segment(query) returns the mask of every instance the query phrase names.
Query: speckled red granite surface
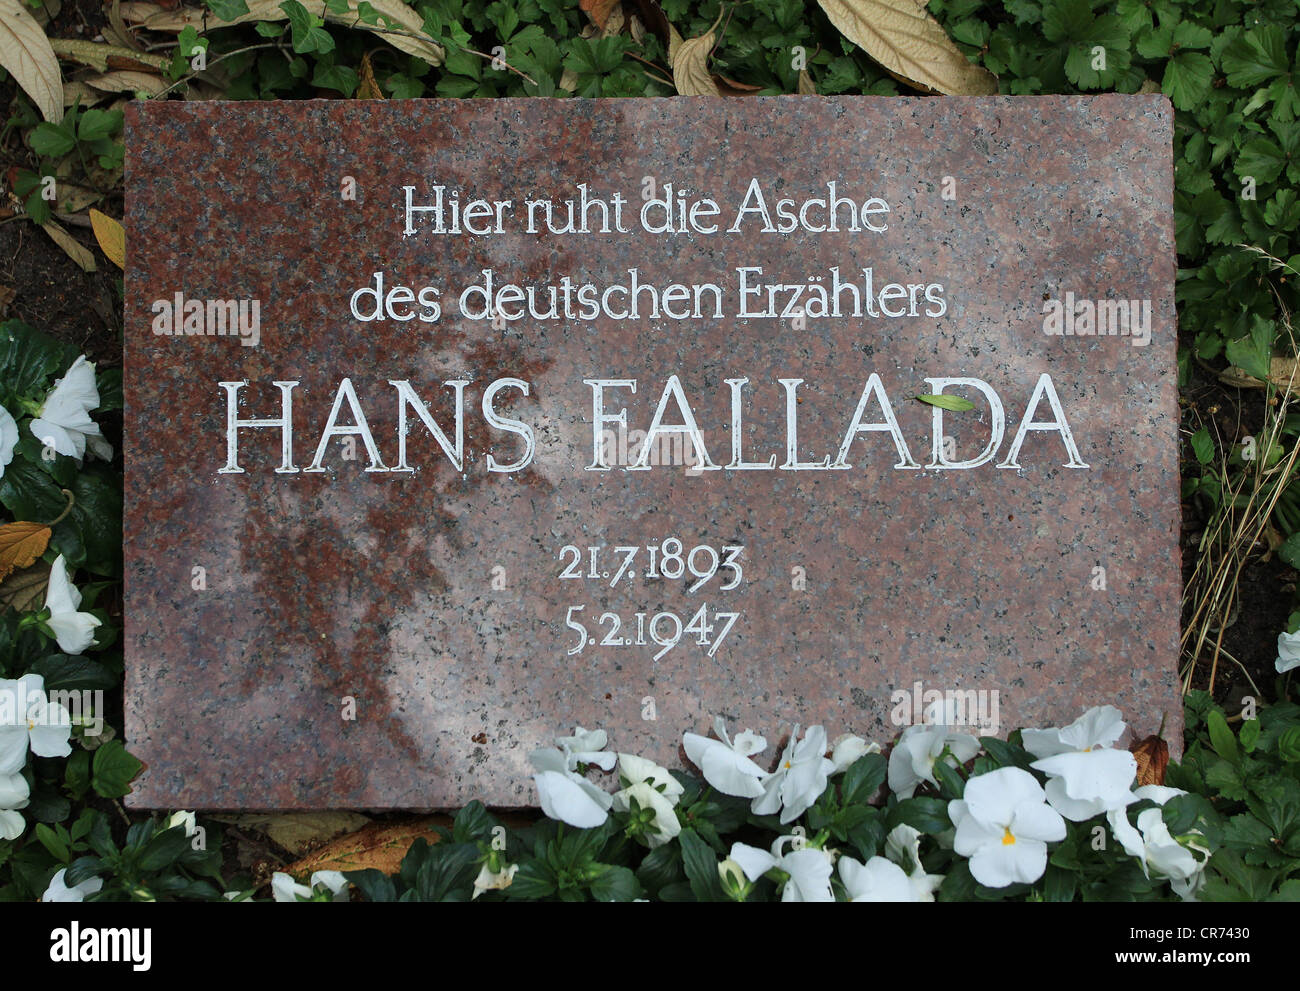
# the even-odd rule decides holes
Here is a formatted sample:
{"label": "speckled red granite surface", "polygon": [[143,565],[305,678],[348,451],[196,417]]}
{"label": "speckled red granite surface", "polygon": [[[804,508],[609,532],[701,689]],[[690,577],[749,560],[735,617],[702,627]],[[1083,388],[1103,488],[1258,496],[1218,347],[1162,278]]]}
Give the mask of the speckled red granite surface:
{"label": "speckled red granite surface", "polygon": [[[126,566],[127,744],[149,765],[130,799],[138,807],[235,808],[426,807],[535,804],[526,753],[578,725],[608,729],[612,746],[680,767],[682,731],[709,732],[715,713],[776,739],[793,720],[886,741],[903,728],[889,718],[895,688],[997,690],[1001,729],[1067,722],[1095,703],[1118,704],[1139,736],[1160,725],[1178,742],[1178,487],[1170,105],[1162,96],[967,99],[807,98],[132,104],[127,115]],[[1052,374],[1088,470],[1068,469],[1057,433],[1030,433],[1020,469],[898,471],[887,434],[860,435],[846,471],[591,472],[591,378],[637,378],[638,390],[609,393],[643,431],[670,373],[680,376],[716,462],[731,460],[729,378],[746,377],[745,458],[785,457],[782,378],[799,378],[799,446],[804,461],[834,456],[868,374],[879,372],[914,458],[928,461],[931,408],[906,398],[926,390],[924,376],[975,376],[993,385],[1008,409],[1004,454],[1040,373]],[[942,318],[770,320],[519,321],[500,329],[447,312],[437,324],[352,321],[347,297],[380,269],[409,286],[461,287],[487,266],[518,281],[612,280],[632,266],[656,281],[733,281],[740,264],[795,282],[837,265],[889,281],[943,283],[949,305]],[[855,197],[882,196],[892,207],[885,234],[525,235],[402,237],[401,186],[443,183],[486,198],[564,197],[580,182],[639,201],[645,175],[736,207],[753,176],[778,196],[814,195],[830,179]],[[240,416],[278,416],[277,380],[296,380],[294,464],[308,465],[342,377],[351,377],[387,466],[396,462],[394,379],[408,379],[450,432],[449,380],[466,379],[465,471],[453,469],[418,422],[410,434],[412,474],[366,472],[333,440],[324,473],[276,474],[278,433],[241,430],[241,474],[225,474],[225,381],[243,381]],[[687,592],[684,582],[560,580],[562,545],[594,546],[656,544],[669,536],[693,545],[743,544],[744,579],[736,590]],[[571,657],[570,605],[599,638],[599,614],[672,611],[687,620],[701,603],[742,614],[715,656],[686,639],[656,663],[652,647],[590,645]],[[1065,294],[1152,300],[1152,343],[1043,334],[1042,299]],[[151,301],[258,298],[262,340],[153,334]],[[503,392],[500,411],[535,426],[538,452],[528,471],[488,475],[483,457],[518,458],[516,438],[486,429],[477,405],[485,385],[507,375],[528,381],[531,395]],[[963,458],[982,446],[990,415],[980,402],[974,412],[946,415]],[[357,180],[356,201],[340,197],[344,176]],[[956,199],[942,198],[944,176],[955,178]]]}

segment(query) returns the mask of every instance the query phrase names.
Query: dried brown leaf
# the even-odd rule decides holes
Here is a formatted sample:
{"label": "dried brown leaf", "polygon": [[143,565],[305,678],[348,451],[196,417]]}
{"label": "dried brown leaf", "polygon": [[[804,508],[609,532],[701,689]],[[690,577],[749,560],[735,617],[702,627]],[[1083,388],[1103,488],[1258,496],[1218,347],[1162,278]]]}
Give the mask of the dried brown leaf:
{"label": "dried brown leaf", "polygon": [[817,0],[839,32],[864,50],[894,77],[923,91],[953,95],[985,95],[997,93],[997,80],[992,74],[970,62],[949,38],[937,21],[913,0]]}
{"label": "dried brown leaf", "polygon": [[1167,766],[1169,762],[1169,751],[1167,743],[1160,736],[1152,735],[1135,744],[1131,749],[1137,763],[1137,776],[1138,786],[1153,785],[1163,785]]}
{"label": "dried brown leaf", "polygon": [[376,81],[372,64],[368,53],[363,53],[359,73],[359,82],[356,94],[356,99],[385,99],[382,91]]}
{"label": "dried brown leaf", "polygon": [[55,221],[51,220],[40,226],[50,238],[61,248],[86,272],[94,272],[98,270],[93,254],[76,240],[60,225]]}
{"label": "dried brown leaf", "polygon": [[801,95],[817,95],[817,91],[815,83],[806,69],[801,69],[798,78],[797,92]]}
{"label": "dried brown leaf", "polygon": [[439,825],[449,828],[451,821],[447,816],[432,816],[397,822],[371,823],[360,830],[337,838],[284,869],[294,877],[308,876],[313,872],[321,870],[336,870],[343,871],[375,869],[389,875],[396,874],[407,851],[417,839],[424,839],[435,844],[438,838],[432,827]]}
{"label": "dried brown leaf", "polygon": [[0,0],[0,65],[12,75],[19,85],[31,98],[47,121],[58,123],[63,116],[62,78],[56,55],[44,31],[21,0]]}
{"label": "dried brown leaf", "polygon": [[615,7],[619,6],[619,0],[580,0],[580,7],[597,27],[604,29]]}
{"label": "dried brown leaf", "polygon": [[51,536],[51,529],[44,524],[23,521],[0,525],[0,581],[9,576],[13,571],[31,566],[44,552]]}
{"label": "dried brown leaf", "polygon": [[[423,17],[401,0],[368,0],[373,10],[397,24],[397,29],[392,31],[364,25],[357,11],[359,0],[348,0],[348,11],[340,13],[327,6],[326,0],[302,0],[303,6],[312,14],[329,22],[360,30],[368,30],[387,43],[434,66],[442,65],[444,49],[423,34]],[[169,10],[157,3],[129,2],[119,4],[124,22],[157,31],[178,33],[188,25],[202,32],[214,26],[214,18],[205,8],[185,7]],[[249,11],[230,20],[217,20],[215,26],[225,26],[248,22],[286,20],[288,15],[278,6],[282,0],[246,0]]]}
{"label": "dried brown leaf", "polygon": [[38,562],[31,567],[14,573],[0,583],[0,611],[14,610],[19,613],[41,608],[51,569],[48,563]]}
{"label": "dried brown leaf", "polygon": [[156,95],[167,87],[168,83],[155,73],[138,70],[114,70],[81,80],[89,87],[107,92],[145,92],[151,96]]}
{"label": "dried brown leaf", "polygon": [[715,33],[722,14],[717,22],[702,36],[681,41],[674,51],[670,49],[670,58],[672,65],[674,85],[679,95],[688,96],[721,96],[719,88],[708,68],[708,60],[715,43]]}
{"label": "dried brown leaf", "polygon": [[212,817],[218,820],[265,833],[270,839],[291,853],[300,856],[341,834],[357,830],[371,822],[365,815],[347,811],[266,814],[250,813]]}
{"label": "dried brown leaf", "polygon": [[104,74],[108,69],[149,70],[160,70],[169,63],[168,59],[119,46],[74,39],[55,38],[49,41],[55,53],[61,58],[91,67]]}

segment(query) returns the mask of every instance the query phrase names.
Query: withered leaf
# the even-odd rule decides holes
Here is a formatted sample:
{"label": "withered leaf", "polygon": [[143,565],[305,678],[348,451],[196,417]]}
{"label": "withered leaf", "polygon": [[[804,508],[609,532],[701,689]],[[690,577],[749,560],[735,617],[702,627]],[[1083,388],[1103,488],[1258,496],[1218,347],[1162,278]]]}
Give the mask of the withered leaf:
{"label": "withered leaf", "polygon": [[15,570],[29,567],[44,553],[51,535],[51,529],[44,524],[22,521],[0,525],[0,582]]}
{"label": "withered leaf", "polygon": [[1136,760],[1138,769],[1137,778],[1139,786],[1152,785],[1163,785],[1167,766],[1169,762],[1169,751],[1167,743],[1157,735],[1151,735],[1136,744],[1130,749]]}
{"label": "withered leaf", "polygon": [[997,80],[992,74],[970,62],[945,33],[941,25],[913,0],[817,0],[831,22],[844,36],[864,50],[895,78],[923,91],[953,95],[985,95],[998,93]]}
{"label": "withered leaf", "polygon": [[92,208],[89,213],[93,231],[101,249],[107,258],[120,269],[124,270],[125,254],[124,230],[120,222]]}
{"label": "withered leaf", "polygon": [[717,84],[708,69],[707,63],[715,42],[715,33],[722,14],[712,28],[702,36],[682,41],[674,51],[670,48],[674,85],[679,95],[690,96],[717,96],[721,95]]}
{"label": "withered leaf", "polygon": [[384,99],[383,93],[376,81],[369,53],[363,53],[361,60],[359,74],[359,82],[356,94],[356,99]]}
{"label": "withered leaf", "polygon": [[0,583],[0,611],[13,610],[20,613],[40,608],[43,604],[43,598],[48,582],[50,571],[50,565],[44,562],[38,562],[33,566],[21,571],[16,572]]}

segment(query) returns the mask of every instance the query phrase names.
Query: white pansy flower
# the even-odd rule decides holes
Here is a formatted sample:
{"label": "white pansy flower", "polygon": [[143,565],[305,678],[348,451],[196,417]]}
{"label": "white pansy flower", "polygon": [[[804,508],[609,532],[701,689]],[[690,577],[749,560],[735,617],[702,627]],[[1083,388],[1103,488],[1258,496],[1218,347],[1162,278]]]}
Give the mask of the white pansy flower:
{"label": "white pansy flower", "polygon": [[1277,647],[1278,654],[1275,664],[1276,671],[1280,674],[1300,666],[1300,632],[1293,634],[1284,631],[1278,636]]}
{"label": "white pansy flower", "polygon": [[1068,726],[1060,729],[1023,729],[1022,742],[1025,749],[1034,756],[1041,759],[1072,752],[1089,752],[1100,747],[1106,748],[1114,745],[1127,729],[1120,710],[1109,704],[1090,709]]}
{"label": "white pansy flower", "polygon": [[[907,875],[901,867],[884,857],[874,856],[864,864],[850,857],[845,856],[840,858],[838,865],[840,876],[851,902],[914,902],[920,900]],[[933,901],[933,896],[923,900]]]}
{"label": "white pansy flower", "polygon": [[19,439],[19,434],[16,422],[8,411],[0,405],[0,477],[3,477],[6,466],[12,462],[15,448]]}
{"label": "white pansy flower", "polygon": [[555,743],[567,757],[567,770],[574,771],[579,763],[598,767],[606,771],[612,770],[617,759],[615,754],[604,750],[608,741],[606,732],[602,730],[587,731],[582,726],[577,726],[572,737],[555,738]]}
{"label": "white pansy flower", "polygon": [[1047,841],[1062,840],[1066,834],[1065,822],[1059,814],[1046,804],[1044,790],[1033,776],[1020,768],[1005,767],[967,780],[963,799],[949,802],[949,816],[956,826],[953,848],[958,854],[970,858],[970,871],[977,882],[991,888],[1005,887],[1014,883],[1031,883],[1043,875],[1047,862]]}
{"label": "white pansy flower", "polygon": [[612,796],[613,808],[621,812],[630,812],[631,801],[635,800],[640,810],[653,809],[654,817],[650,824],[651,832],[643,835],[652,849],[663,845],[677,836],[682,829],[675,810],[676,799],[670,800],[648,782],[642,781],[621,790]]}
{"label": "white pansy flower", "polygon": [[1081,822],[1117,808],[1123,808],[1133,801],[1132,785],[1137,774],[1136,758],[1129,751],[1099,748],[1088,752],[1059,754],[1032,762],[1030,766],[1050,776],[1045,789],[1048,801],[1055,810],[1070,821]]}
{"label": "white pansy flower", "polygon": [[308,885],[298,884],[289,874],[282,872],[274,872],[272,880],[272,894],[275,902],[296,902],[302,900],[312,900],[314,891],[318,886],[322,886],[332,894],[334,901],[349,901],[347,891],[349,883],[340,871],[326,870],[314,872],[310,877]]}
{"label": "white pansy flower", "polygon": [[706,781],[719,792],[732,797],[755,798],[763,794],[762,782],[768,775],[765,770],[748,758],[761,752],[768,746],[765,739],[747,729],[738,735],[733,743],[726,733],[723,720],[719,715],[714,724],[717,740],[691,733],[684,734],[683,745],[688,758],[700,769]]}
{"label": "white pansy flower", "polygon": [[[741,843],[733,843],[729,859],[739,865],[748,880],[755,881],[769,870],[776,868],[788,875],[782,890],[782,902],[833,902],[834,896],[830,882],[833,869],[831,858],[823,850],[799,845],[804,838],[790,835],[777,838],[772,845],[770,852]],[[783,848],[788,844],[793,848],[787,851]]]}
{"label": "white pansy flower", "polygon": [[1146,809],[1138,814],[1136,829],[1129,821],[1125,809],[1114,810],[1108,817],[1115,835],[1127,853],[1140,861],[1144,875],[1168,879],[1176,893],[1186,900],[1199,888],[1202,873],[1209,857],[1199,859],[1192,853],[1193,848],[1205,852],[1205,848],[1193,844],[1185,845],[1170,834],[1160,808]]}
{"label": "white pansy flower", "polygon": [[25,820],[18,810],[25,808],[29,803],[30,788],[24,776],[18,772],[11,774],[0,774],[0,839],[11,840],[21,836],[25,829]]}
{"label": "white pansy flower", "polygon": [[834,765],[834,773],[840,773],[846,770],[862,756],[882,752],[879,743],[869,742],[858,736],[851,734],[844,734],[836,739],[832,744],[831,760]]}
{"label": "white pansy flower", "polygon": [[922,864],[919,850],[922,833],[908,824],[899,824],[887,835],[885,843],[885,856],[904,871],[915,895],[911,900],[922,902],[934,902],[934,893],[942,883],[945,876],[928,874]]}
{"label": "white pansy flower", "polygon": [[56,381],[30,426],[33,435],[43,444],[51,444],[58,453],[73,457],[80,463],[88,449],[103,460],[112,460],[112,448],[103,437],[97,425],[88,414],[99,406],[100,400],[95,383],[95,366],[82,355],[76,360],[63,377]]}
{"label": "white pansy flower", "polygon": [[80,655],[93,641],[95,628],[101,625],[101,621],[89,613],[77,611],[82,601],[81,594],[68,578],[65,558],[61,553],[52,565],[46,594],[45,607],[51,612],[46,624],[55,635],[60,649],[69,655]]}
{"label": "white pansy flower", "polygon": [[40,757],[65,757],[70,755],[71,718],[64,707],[47,699],[42,675],[28,673],[17,680],[0,680],[0,775],[9,775],[19,772],[26,765],[28,751]]}
{"label": "white pansy flower", "polygon": [[607,819],[612,802],[612,796],[581,776],[569,769],[569,756],[560,750],[546,748],[532,751],[528,758],[538,772],[533,777],[538,790],[541,808],[549,818],[581,828],[591,828],[602,825]]}
{"label": "white pansy flower", "polygon": [[504,890],[510,886],[519,868],[519,864],[510,864],[504,865],[495,872],[490,869],[486,861],[473,883],[472,901],[485,891]]}
{"label": "white pansy flower", "polygon": [[194,836],[197,831],[196,813],[187,811],[177,811],[167,818],[163,825],[164,830],[174,828],[178,826],[184,826],[186,838]]}
{"label": "white pansy flower", "polygon": [[902,799],[911,798],[922,781],[937,786],[934,770],[934,766],[946,747],[951,753],[945,760],[953,767],[972,759],[980,750],[978,739],[969,734],[956,732],[943,723],[910,725],[905,729],[891,752],[888,767],[888,784],[890,789]]}
{"label": "white pansy flower", "polygon": [[87,895],[96,893],[103,888],[103,880],[97,877],[91,878],[70,887],[65,883],[66,868],[60,870],[52,877],[48,887],[41,897],[41,901],[47,903],[61,903],[82,902]]}
{"label": "white pansy flower", "polygon": [[789,740],[776,770],[762,782],[763,794],[752,801],[751,810],[758,815],[772,814],[781,811],[780,821],[783,825],[791,822],[812,806],[826,789],[829,774],[836,768],[833,762],[825,757],[827,742],[825,730],[821,725],[809,727],[802,740],[795,741],[800,727],[796,724],[792,729]]}
{"label": "white pansy flower", "polygon": [[646,758],[634,754],[618,753],[618,763],[620,774],[630,784],[636,784],[648,781],[666,798],[672,801],[674,805],[683,793],[683,787],[670,773],[667,769]]}

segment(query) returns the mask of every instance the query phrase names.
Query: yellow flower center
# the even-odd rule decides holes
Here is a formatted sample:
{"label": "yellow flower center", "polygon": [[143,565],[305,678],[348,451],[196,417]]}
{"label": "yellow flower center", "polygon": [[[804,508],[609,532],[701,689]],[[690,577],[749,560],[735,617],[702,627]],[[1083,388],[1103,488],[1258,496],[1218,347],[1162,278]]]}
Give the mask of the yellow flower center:
{"label": "yellow flower center", "polygon": [[1004,827],[1004,835],[1001,841],[1003,845],[1013,845],[1016,843],[1016,839],[1008,827]]}
{"label": "yellow flower center", "polygon": [[791,761],[787,760],[784,764],[784,768],[787,769],[791,769],[792,765]]}

